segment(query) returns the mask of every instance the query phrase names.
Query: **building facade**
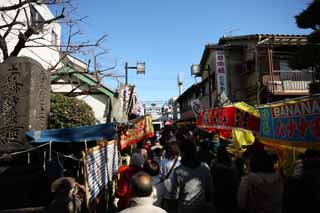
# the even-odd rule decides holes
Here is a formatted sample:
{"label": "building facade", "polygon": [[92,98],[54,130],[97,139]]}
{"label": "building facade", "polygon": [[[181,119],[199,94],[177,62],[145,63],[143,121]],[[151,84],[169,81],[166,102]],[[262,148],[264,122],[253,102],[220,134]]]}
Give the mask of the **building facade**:
{"label": "building facade", "polygon": [[93,110],[96,120],[96,124],[116,121],[121,121],[125,118],[121,118],[122,115],[118,115],[115,110],[119,104],[116,91],[109,88],[102,84],[97,76],[89,73],[86,70],[87,64],[69,55],[63,60],[64,66],[60,69],[51,76],[51,89],[52,93],[57,93],[77,98],[77,99],[85,101]]}
{"label": "building facade", "polygon": [[[60,24],[56,22],[52,22],[51,24],[44,25],[40,32],[30,37],[30,41],[27,42],[27,46],[31,47],[24,48],[20,51],[19,56],[24,56],[29,57],[37,61],[46,69],[53,67],[59,63],[60,55],[59,56],[61,37],[61,28]],[[31,3],[30,6],[25,6],[23,11],[21,8],[19,14],[18,10],[3,11],[1,12],[3,16],[0,20],[0,25],[4,25],[8,22],[10,23],[18,12],[17,21],[24,24],[15,25],[7,36],[5,40],[6,41],[9,54],[12,52],[18,41],[18,36],[20,32],[24,33],[27,29],[27,25],[33,22],[40,22],[44,20],[49,20],[55,17],[51,12],[47,5],[43,4],[39,4]],[[20,0],[0,0],[0,7],[8,6],[18,4]],[[0,34],[4,35],[8,28],[0,28]],[[3,59],[2,51],[0,54],[0,63]]]}
{"label": "building facade", "polygon": [[302,45],[306,45],[307,39],[305,36],[293,35],[255,34],[257,35],[251,35],[228,37],[222,37],[217,44],[210,44],[206,45],[200,63],[202,70],[199,74],[201,77],[203,84],[200,90],[205,90],[209,87],[208,78],[208,69],[211,73],[211,92],[212,106],[209,106],[209,95],[202,95],[201,100],[202,108],[211,108],[224,105],[226,103],[243,101],[251,105],[261,104],[310,94],[309,93],[309,83],[318,78],[312,70],[294,70],[290,68],[289,63],[292,57]]}

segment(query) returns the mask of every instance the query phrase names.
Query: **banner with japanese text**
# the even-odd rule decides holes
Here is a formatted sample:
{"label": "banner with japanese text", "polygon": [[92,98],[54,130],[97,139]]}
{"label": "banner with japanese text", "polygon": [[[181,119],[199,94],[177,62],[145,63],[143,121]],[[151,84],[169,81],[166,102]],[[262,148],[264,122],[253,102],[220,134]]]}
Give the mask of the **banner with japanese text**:
{"label": "banner with japanese text", "polygon": [[225,56],[224,51],[220,50],[222,51],[216,51],[216,72],[217,90],[218,94],[222,94],[223,91],[227,96],[228,94],[227,77],[227,71],[225,63]]}
{"label": "banner with japanese text", "polygon": [[274,142],[290,145],[305,146],[313,145],[316,143],[320,143],[320,95],[316,96],[284,101],[281,103],[277,103],[273,104],[265,105],[258,108],[260,112],[261,117],[260,124],[260,138],[263,140],[268,140]]}
{"label": "banner with japanese text", "polygon": [[209,132],[218,132],[221,137],[227,138],[231,137],[232,131],[233,128],[246,129],[255,132],[259,132],[259,126],[260,120],[258,111],[243,102],[239,102],[229,106],[215,108],[213,109],[204,110],[200,112],[199,117],[197,121],[197,126]]}
{"label": "banner with japanese text", "polygon": [[121,135],[120,137],[121,150],[125,148],[130,145],[134,144],[140,141],[154,136],[154,131],[152,123],[152,119],[151,115],[148,115],[143,117],[135,119],[130,121],[134,126],[134,127],[129,129],[127,134],[125,135]]}

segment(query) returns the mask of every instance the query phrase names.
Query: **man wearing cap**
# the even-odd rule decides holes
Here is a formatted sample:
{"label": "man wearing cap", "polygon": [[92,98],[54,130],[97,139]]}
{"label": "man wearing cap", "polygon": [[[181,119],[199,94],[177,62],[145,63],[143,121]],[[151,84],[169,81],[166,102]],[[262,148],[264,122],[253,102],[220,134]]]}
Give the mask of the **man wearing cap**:
{"label": "man wearing cap", "polygon": [[139,172],[133,176],[131,180],[131,186],[133,194],[133,198],[132,198],[130,203],[130,207],[120,212],[121,213],[141,213],[145,212],[156,213],[166,213],[166,211],[160,208],[153,205],[153,199],[151,196],[153,190],[152,185],[152,178],[147,173],[141,172]]}
{"label": "man wearing cap", "polygon": [[153,154],[152,156],[153,160],[159,163],[162,159],[163,150],[163,146],[161,145],[160,144],[157,140],[154,145],[150,148]]}

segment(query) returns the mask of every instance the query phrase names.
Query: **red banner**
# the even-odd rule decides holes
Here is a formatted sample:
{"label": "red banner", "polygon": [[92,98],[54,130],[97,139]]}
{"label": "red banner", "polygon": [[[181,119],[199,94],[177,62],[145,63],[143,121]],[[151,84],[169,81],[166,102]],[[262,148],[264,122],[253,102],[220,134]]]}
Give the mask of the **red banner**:
{"label": "red banner", "polygon": [[211,109],[201,111],[197,123],[197,127],[204,129],[209,132],[217,132],[222,137],[227,138],[231,138],[231,133],[233,128],[237,128],[246,129],[254,132],[258,132],[259,130],[260,119],[257,111],[244,103],[238,103],[233,105]]}
{"label": "red banner", "polygon": [[120,142],[121,146],[121,150],[128,146],[136,143],[140,141],[154,136],[154,131],[152,123],[152,119],[150,115],[149,115],[142,118],[139,118],[131,121],[129,122],[134,124],[134,128],[128,130],[128,134],[124,135],[121,135],[121,139]]}

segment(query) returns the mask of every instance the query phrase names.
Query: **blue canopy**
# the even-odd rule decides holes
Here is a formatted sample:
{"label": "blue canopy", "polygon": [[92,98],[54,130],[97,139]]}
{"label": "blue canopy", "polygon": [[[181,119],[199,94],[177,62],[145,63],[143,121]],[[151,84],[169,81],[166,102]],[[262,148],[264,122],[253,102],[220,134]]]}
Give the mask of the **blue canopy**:
{"label": "blue canopy", "polygon": [[32,130],[25,133],[31,140],[29,143],[36,143],[57,142],[80,142],[89,141],[106,140],[110,140],[115,139],[116,135],[116,129],[115,125],[111,124],[99,124],[99,125],[70,128],[60,129],[53,129],[49,130],[37,131]]}

